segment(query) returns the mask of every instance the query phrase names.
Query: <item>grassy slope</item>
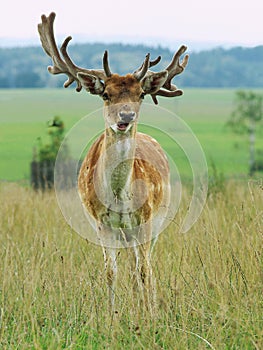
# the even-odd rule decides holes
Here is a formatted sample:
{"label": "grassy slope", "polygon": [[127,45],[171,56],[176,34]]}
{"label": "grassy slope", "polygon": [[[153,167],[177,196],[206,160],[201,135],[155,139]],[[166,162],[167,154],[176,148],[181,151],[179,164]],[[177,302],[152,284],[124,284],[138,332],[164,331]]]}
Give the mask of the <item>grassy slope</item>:
{"label": "grassy slope", "polygon": [[[116,304],[116,313],[113,322],[108,313],[102,252],[101,248],[85,242],[66,225],[60,213],[53,193],[40,194],[13,184],[0,185],[1,208],[0,219],[0,349],[46,349],[50,350],[69,349],[174,349],[178,350],[193,349],[229,349],[255,350],[263,348],[263,337],[262,270],[263,266],[262,243],[263,234],[262,215],[262,183],[239,184],[231,181],[227,186],[225,193],[212,194],[208,200],[204,212],[189,233],[182,235],[177,233],[177,225],[172,224],[160,237],[156,245],[153,257],[153,265],[157,288],[157,307],[153,317],[137,305],[137,297],[133,296],[129,274],[129,262],[125,251],[121,251],[118,261],[120,266]],[[181,222],[185,214],[186,199],[176,218],[176,224]]]}
{"label": "grassy slope", "polygon": [[[1,90],[0,101],[1,105],[0,124],[0,179],[11,180],[17,180],[29,177],[29,164],[32,158],[32,149],[39,135],[45,138],[46,132],[45,124],[56,115],[62,116],[68,129],[84,116],[101,107],[102,103],[99,98],[82,93],[78,94],[71,90],[36,90]],[[216,90],[212,89],[206,90],[187,89],[183,97],[176,99],[160,99],[159,105],[178,114],[193,130],[205,151],[208,162],[213,159],[218,169],[228,175],[246,173],[247,169],[248,158],[246,141],[242,138],[224,130],[224,123],[228,118],[233,108],[234,90]],[[260,141],[258,137],[258,147],[263,145],[262,136]],[[96,130],[96,125],[92,122],[89,128]],[[160,128],[162,128],[162,122],[160,117]],[[150,103],[150,98],[145,101]],[[143,123],[143,115],[140,119]]]}

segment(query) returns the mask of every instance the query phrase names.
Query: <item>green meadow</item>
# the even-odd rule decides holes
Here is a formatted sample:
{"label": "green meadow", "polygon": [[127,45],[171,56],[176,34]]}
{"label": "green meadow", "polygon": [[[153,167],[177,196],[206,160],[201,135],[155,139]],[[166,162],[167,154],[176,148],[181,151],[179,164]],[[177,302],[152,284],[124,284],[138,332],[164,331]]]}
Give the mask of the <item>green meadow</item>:
{"label": "green meadow", "polygon": [[[0,90],[0,179],[10,181],[29,180],[29,167],[32,159],[33,147],[37,145],[40,137],[43,143],[48,142],[47,129],[47,124],[55,115],[59,115],[63,120],[68,131],[85,116],[101,108],[103,102],[96,96],[91,96],[85,92],[77,93],[71,89],[46,89]],[[152,117],[141,113],[140,122],[144,123],[146,118],[148,126],[151,118],[155,118],[155,122],[160,130],[169,130],[169,123],[173,124],[173,116],[167,121],[162,118],[163,109],[173,113],[180,117],[192,130],[194,134],[198,139],[204,151],[208,164],[214,163],[218,171],[224,173],[225,177],[246,176],[248,167],[248,141],[246,136],[236,135],[225,128],[225,124],[234,108],[234,100],[235,90],[227,89],[186,89],[182,97],[171,99],[159,98],[159,106],[155,107],[148,96],[144,102],[152,104],[152,108],[146,108],[146,113],[152,113]],[[103,128],[102,110],[96,118],[91,118],[87,134],[94,136]],[[167,144],[167,138],[148,127],[141,126],[140,129],[157,138],[168,151],[175,147],[174,144]],[[175,162],[180,165],[182,155],[179,149],[175,156]],[[258,134],[257,143],[257,148],[263,148],[263,139]],[[85,129],[81,131],[85,137]]]}

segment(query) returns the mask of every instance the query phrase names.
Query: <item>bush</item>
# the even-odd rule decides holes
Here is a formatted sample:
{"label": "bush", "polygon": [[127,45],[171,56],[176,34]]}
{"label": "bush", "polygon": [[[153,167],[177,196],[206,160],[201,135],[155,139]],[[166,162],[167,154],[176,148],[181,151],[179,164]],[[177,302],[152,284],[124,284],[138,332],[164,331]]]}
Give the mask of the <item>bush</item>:
{"label": "bush", "polygon": [[[38,138],[39,142],[38,147],[34,147],[33,152],[33,160],[31,163],[31,184],[34,189],[51,189],[54,185],[54,170],[56,158],[58,152],[62,143],[64,136],[65,129],[63,121],[61,120],[59,116],[55,116],[52,121],[48,123],[48,133],[50,140],[50,142],[46,144],[42,144],[42,139]],[[67,145],[64,145],[62,151],[62,157],[65,161],[65,167],[68,167],[69,161],[69,151]]]}

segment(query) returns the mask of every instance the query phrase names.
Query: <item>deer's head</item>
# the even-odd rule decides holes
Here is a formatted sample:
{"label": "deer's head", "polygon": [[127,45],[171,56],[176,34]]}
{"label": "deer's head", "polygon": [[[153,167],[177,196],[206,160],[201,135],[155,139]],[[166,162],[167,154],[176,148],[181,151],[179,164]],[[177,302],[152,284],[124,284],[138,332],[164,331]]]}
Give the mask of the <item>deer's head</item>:
{"label": "deer's head", "polygon": [[53,74],[65,73],[69,79],[64,83],[64,87],[68,87],[75,81],[77,84],[76,90],[79,92],[83,88],[92,94],[98,95],[104,100],[106,124],[115,132],[121,132],[125,133],[130,130],[137,121],[139,109],[142,101],[146,94],[150,94],[155,104],[157,104],[157,96],[173,97],[182,95],[183,91],[178,89],[171,82],[174,76],[181,73],[187,65],[189,55],[185,55],[181,63],[179,62],[180,56],[187,50],[186,46],[181,46],[166,69],[159,72],[150,71],[149,68],[157,64],[161,59],[160,55],[155,61],[150,61],[150,54],[147,55],[142,65],[134,73],[121,76],[117,74],[113,74],[110,69],[108,59],[108,53],[106,50],[103,57],[103,69],[99,70],[91,70],[82,68],[75,65],[67,53],[67,45],[72,38],[67,36],[60,49],[62,56],[61,57],[56,44],[53,26],[56,14],[52,12],[48,17],[42,14],[42,23],[38,25],[38,29],[43,48],[48,55],[52,58],[53,66],[48,66],[48,71]]}

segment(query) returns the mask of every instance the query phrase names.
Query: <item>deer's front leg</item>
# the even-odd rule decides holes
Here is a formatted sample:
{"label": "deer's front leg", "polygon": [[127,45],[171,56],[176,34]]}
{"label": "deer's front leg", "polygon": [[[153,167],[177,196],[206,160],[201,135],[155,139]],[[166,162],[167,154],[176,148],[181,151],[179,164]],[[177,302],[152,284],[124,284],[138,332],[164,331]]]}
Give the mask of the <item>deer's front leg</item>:
{"label": "deer's front leg", "polygon": [[151,261],[151,242],[150,240],[144,243],[133,247],[135,259],[135,272],[136,276],[137,286],[141,295],[141,299],[143,302],[146,309],[151,310],[153,309],[154,299],[154,289],[152,272]]}
{"label": "deer's front leg", "polygon": [[107,281],[108,290],[109,302],[110,311],[112,312],[114,310],[115,296],[116,287],[117,275],[117,270],[116,253],[116,249],[112,248],[101,247],[103,248],[104,261],[106,277]]}

